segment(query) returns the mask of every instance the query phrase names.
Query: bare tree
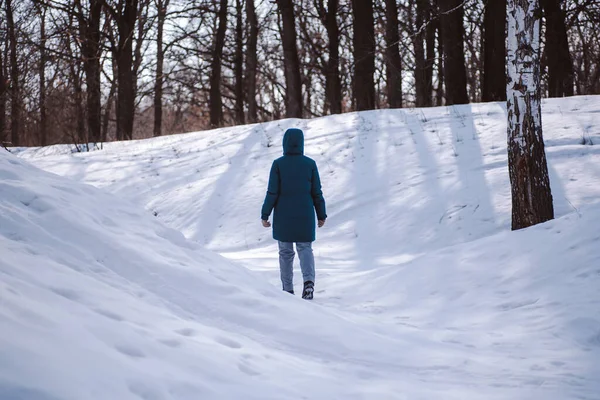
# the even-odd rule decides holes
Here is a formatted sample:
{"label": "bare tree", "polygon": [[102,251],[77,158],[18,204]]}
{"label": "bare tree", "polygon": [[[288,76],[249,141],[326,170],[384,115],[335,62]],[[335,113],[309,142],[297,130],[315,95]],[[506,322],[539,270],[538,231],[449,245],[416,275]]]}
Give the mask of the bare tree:
{"label": "bare tree", "polygon": [[104,5],[117,25],[118,31],[118,42],[114,53],[117,58],[117,133],[116,135],[118,140],[133,138],[133,129],[135,112],[136,82],[136,77],[133,70],[133,41],[137,15],[138,15],[138,0],[120,0],[115,4],[108,3],[109,0],[102,0]]}
{"label": "bare tree", "polygon": [[10,80],[11,102],[11,142],[13,146],[20,146],[20,110],[21,106],[20,101],[19,70],[19,66],[17,60],[17,39],[14,20],[14,11],[12,3],[12,0],[6,0],[5,6],[6,12],[7,29],[10,52]]}
{"label": "bare tree", "polygon": [[[22,0],[0,1],[0,138],[22,145],[39,145],[73,141],[85,143],[205,129],[211,126],[211,116],[217,116],[218,124],[266,121],[291,116],[313,117],[326,114],[377,108],[386,105],[414,104],[421,106],[456,104],[472,100],[498,101],[506,97],[504,62],[506,0],[491,1],[437,0],[344,0],[275,0],[260,2],[253,0]],[[545,19],[541,82],[542,95],[600,94],[600,3],[596,0],[539,0]]]}
{"label": "bare tree", "polygon": [[402,62],[399,47],[400,40],[399,33],[398,9],[396,0],[385,0],[386,8],[386,29],[385,33],[386,43],[385,59],[386,63],[387,93],[388,104],[390,108],[402,108]]}
{"label": "bare tree", "polygon": [[574,83],[573,64],[570,52],[565,21],[565,15],[563,11],[559,0],[541,0],[541,4],[543,8],[546,19],[546,45],[547,51],[545,52],[548,68],[548,80],[549,96],[554,97],[573,96],[574,92]]}
{"label": "bare tree", "polygon": [[210,125],[213,127],[221,126],[223,122],[223,106],[221,94],[221,76],[223,49],[225,38],[227,19],[227,0],[220,0],[220,5],[218,13],[218,25],[214,41],[213,48],[211,68],[210,89]]}
{"label": "bare tree", "polygon": [[286,117],[291,118],[302,118],[302,90],[300,68],[296,39],[296,33],[294,7],[292,0],[277,0],[282,21],[282,41],[284,57],[284,72],[286,84]]}
{"label": "bare tree", "polygon": [[155,5],[157,13],[157,24],[156,51],[157,55],[154,91],[154,123],[153,136],[157,137],[162,135],[163,94],[164,70],[164,60],[165,56],[164,45],[164,27],[167,15],[167,11],[169,6],[170,0],[155,0]]}
{"label": "bare tree", "polygon": [[486,102],[506,100],[506,65],[505,61],[506,53],[506,0],[496,0],[492,1],[487,1],[484,14],[484,43],[483,48],[484,58],[482,92],[482,100]]}
{"label": "bare tree", "polygon": [[433,71],[433,67],[435,59],[435,24],[432,18],[432,12],[431,0],[417,0],[416,4],[415,23],[415,27],[416,31],[413,35],[413,42],[415,62],[415,85],[416,97],[415,101],[417,107],[427,107],[432,105]]}
{"label": "bare tree", "polygon": [[339,52],[340,36],[339,27],[337,19],[339,4],[339,0],[328,0],[326,9],[324,4],[324,0],[315,0],[314,3],[318,11],[321,20],[325,26],[328,37],[328,53],[329,57],[327,62],[326,73],[326,106],[330,111],[331,114],[338,114],[342,112],[342,91],[339,70]]}
{"label": "bare tree", "polygon": [[356,104],[357,111],[367,110],[375,109],[375,85],[374,81],[375,65],[375,49],[376,45],[374,27],[374,21],[373,0],[352,0],[353,25],[354,31],[353,39],[354,69],[354,83],[353,94]]}
{"label": "bare tree", "polygon": [[256,95],[257,90],[256,85],[256,74],[258,61],[257,56],[258,30],[258,23],[256,13],[254,0],[246,0],[246,17],[249,28],[248,33],[248,40],[246,54],[246,68],[245,74],[246,86],[246,95],[248,106],[248,122],[252,123],[256,122],[258,113]]}
{"label": "bare tree", "polygon": [[436,17],[433,23],[435,24],[435,29],[437,33],[437,79],[437,87],[435,91],[436,106],[442,106],[445,95],[444,85],[445,83],[445,78],[444,47],[444,38],[441,27],[439,8],[437,5],[439,0],[433,0],[435,7],[432,7],[436,10],[435,15]]}
{"label": "bare tree", "polygon": [[469,103],[467,91],[467,77],[465,64],[464,47],[464,28],[463,24],[464,4],[463,0],[438,0],[441,17],[441,34],[443,38],[444,74],[446,89],[445,97],[447,105],[460,104],[465,104]]}
{"label": "bare tree", "polygon": [[236,15],[235,38],[234,72],[235,78],[235,86],[234,90],[235,104],[235,120],[237,124],[245,124],[244,105],[244,78],[243,74],[244,66],[244,56],[243,52],[244,42],[243,17],[243,4],[241,0],[236,0]]}
{"label": "bare tree", "polygon": [[[8,90],[7,87],[7,78],[5,75],[4,60],[3,62],[4,53],[2,48],[0,48],[0,144],[5,142],[6,111],[6,98]],[[0,9],[2,6],[2,1],[0,1]]]}
{"label": "bare tree", "polygon": [[554,213],[542,131],[540,73],[540,18],[541,14],[538,0],[508,0],[508,47],[507,58],[509,83],[507,92],[508,126],[508,157],[512,196],[512,229],[516,230],[553,219]]}
{"label": "bare tree", "polygon": [[45,147],[47,143],[47,129],[48,125],[47,121],[46,104],[46,57],[46,18],[47,6],[44,4],[36,4],[40,20],[39,30],[40,28],[40,45],[39,47],[40,51],[39,66],[38,70],[39,74],[39,97],[40,119],[39,132],[40,144]]}
{"label": "bare tree", "polygon": [[102,8],[103,4],[101,0],[89,0],[87,10],[83,7],[80,0],[74,0],[75,9],[79,30],[80,39],[84,70],[86,75],[86,101],[87,121],[89,141],[96,143],[101,140],[101,115],[102,111],[101,98],[101,63],[100,59],[102,50],[101,45],[101,26]]}

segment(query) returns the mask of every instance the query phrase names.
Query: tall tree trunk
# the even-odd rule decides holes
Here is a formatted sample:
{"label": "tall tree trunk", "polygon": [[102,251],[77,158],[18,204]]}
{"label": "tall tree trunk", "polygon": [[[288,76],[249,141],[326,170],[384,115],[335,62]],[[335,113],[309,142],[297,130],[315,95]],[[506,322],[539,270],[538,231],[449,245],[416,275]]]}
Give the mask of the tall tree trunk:
{"label": "tall tree trunk", "polygon": [[248,107],[248,122],[253,123],[257,122],[258,110],[256,96],[256,74],[258,61],[257,60],[258,23],[256,15],[254,0],[246,0],[246,16],[249,27],[248,39],[246,55],[246,91]]}
{"label": "tall tree trunk", "polygon": [[133,40],[138,8],[138,0],[124,0],[125,6],[122,13],[117,16],[117,22],[119,34],[117,53],[117,64],[118,70],[117,81],[118,85],[117,94],[117,140],[131,140],[133,137],[133,130],[135,111],[135,89],[136,85],[133,70]]}
{"label": "tall tree trunk", "polygon": [[354,33],[353,37],[354,75],[354,85],[353,96],[356,102],[356,108],[358,111],[367,110],[375,109],[375,85],[374,81],[375,63],[375,49],[376,45],[375,41],[374,26],[373,0],[352,0],[353,24]]}
{"label": "tall tree trunk", "polygon": [[80,34],[82,41],[81,51],[82,51],[84,71],[86,76],[86,97],[87,121],[89,141],[96,143],[101,140],[101,121],[102,117],[101,102],[101,65],[100,61],[101,51],[101,30],[102,0],[89,0],[89,15],[86,16],[80,0],[75,0],[75,4],[78,10],[77,14]]}
{"label": "tall tree trunk", "polygon": [[8,90],[7,89],[7,79],[5,75],[4,62],[3,58],[4,54],[0,49],[0,144],[6,141],[5,137],[6,121],[6,98]]}
{"label": "tall tree trunk", "polygon": [[223,115],[221,91],[221,78],[222,58],[227,22],[227,0],[220,0],[220,6],[218,14],[218,25],[216,33],[212,55],[210,86],[210,123],[211,127],[220,127],[223,123]]}
{"label": "tall tree trunk", "polygon": [[77,124],[76,128],[77,132],[77,138],[79,143],[87,145],[89,141],[86,136],[85,121],[85,111],[83,105],[83,91],[82,84],[79,73],[79,70],[73,64],[72,70],[75,94],[75,108],[77,116],[76,117]]}
{"label": "tall tree trunk", "polygon": [[508,50],[507,54],[508,76],[507,102],[508,118],[508,155],[512,197],[512,229],[516,230],[553,219],[554,213],[542,131],[541,107],[540,68],[540,9],[538,0],[508,0],[507,10],[508,14]]}
{"label": "tall tree trunk", "polygon": [[107,142],[108,138],[108,129],[110,120],[110,116],[115,100],[116,85],[116,81],[114,80],[112,81],[110,89],[106,104],[102,121],[102,131],[101,142]]}
{"label": "tall tree trunk", "polygon": [[565,14],[561,8],[560,0],[541,0],[541,4],[543,8],[546,19],[546,45],[548,50],[546,53],[548,68],[549,97],[555,97],[574,96],[574,76],[572,59],[570,53],[566,26],[565,23]]}
{"label": "tall tree trunk", "polygon": [[327,79],[329,86],[328,96],[330,109],[330,114],[338,114],[342,112],[342,92],[339,68],[339,43],[340,39],[339,26],[337,19],[339,0],[328,0],[328,7],[326,21],[329,43],[328,49],[329,55],[327,73]]}
{"label": "tall tree trunk", "polygon": [[154,90],[154,125],[153,136],[157,137],[162,135],[163,94],[164,70],[164,49],[163,44],[164,26],[170,0],[156,0],[157,14],[157,37],[156,41],[157,45],[157,60]]}
{"label": "tall tree trunk", "polygon": [[[79,46],[74,42],[79,39],[73,35],[66,35],[64,38],[64,48],[69,60],[68,67],[70,75],[70,79],[68,88],[73,90],[73,99],[70,99],[75,110],[75,119],[76,123],[74,132],[71,132],[71,138],[74,144],[87,144],[87,139],[85,125],[85,108],[83,105],[83,84],[81,71],[82,71],[83,58],[82,54],[77,52]],[[76,13],[69,13],[68,18],[68,26],[75,26]]]}
{"label": "tall tree trunk", "polygon": [[286,85],[286,118],[302,118],[302,93],[300,69],[300,65],[297,48],[294,7],[292,0],[277,0],[277,2],[282,19],[282,41],[284,56],[284,70]]}
{"label": "tall tree trunk", "polygon": [[138,92],[138,78],[140,69],[144,60],[143,50],[146,32],[151,30],[149,14],[151,0],[136,0],[138,1],[136,21],[137,34],[133,41],[134,48],[133,49],[133,66],[132,70],[134,93],[134,105]]}
{"label": "tall tree trunk", "polygon": [[436,24],[432,22],[434,18],[433,7],[430,0],[427,0],[427,19],[429,22],[426,28],[426,58],[424,76],[424,90],[425,98],[424,96],[423,106],[433,106],[433,101],[432,95],[433,91],[433,70],[435,63],[435,46]]}
{"label": "tall tree trunk", "polygon": [[506,101],[506,64],[505,60],[506,54],[506,0],[495,0],[486,2],[484,20],[484,61],[482,91],[482,101],[486,102],[499,101]]}
{"label": "tall tree trunk", "polygon": [[[76,118],[76,125],[75,129],[76,131],[72,138],[75,143],[80,144],[87,143],[85,128],[85,111],[83,105],[83,91],[78,62],[74,61],[69,63],[69,68],[72,81],[72,86],[74,94],[73,104],[75,108]],[[69,51],[69,55],[73,60],[77,59],[70,49]],[[68,45],[71,46],[70,42]]]}
{"label": "tall tree trunk", "polygon": [[244,63],[243,48],[244,44],[243,25],[243,4],[241,0],[236,0],[236,43],[234,64],[235,86],[234,92],[235,96],[235,110],[236,122],[239,124],[245,124],[244,105],[244,84],[243,69]]}
{"label": "tall tree trunk", "polygon": [[469,101],[467,90],[467,80],[464,50],[464,27],[463,23],[464,9],[464,5],[463,0],[438,0],[441,16],[441,33],[443,38],[444,69],[446,89],[446,105],[461,104],[467,104]]}
{"label": "tall tree trunk", "polygon": [[17,55],[17,39],[15,29],[12,2],[12,0],[6,0],[6,10],[7,20],[8,38],[10,50],[10,61],[11,71],[10,75],[11,105],[11,142],[13,146],[20,146],[20,107],[21,109],[20,98],[19,70]]}
{"label": "tall tree trunk", "polygon": [[441,24],[439,21],[439,9],[437,13],[438,17],[436,24],[437,38],[437,53],[438,55],[437,68],[438,86],[436,90],[436,106],[442,106],[445,95],[445,78],[444,80],[445,72],[445,67],[443,50],[444,46],[444,39],[441,28]]}
{"label": "tall tree trunk", "polygon": [[331,114],[338,114],[342,112],[342,93],[340,76],[339,71],[339,44],[340,40],[339,25],[337,19],[339,4],[339,0],[328,0],[326,10],[324,4],[324,0],[314,1],[320,17],[326,29],[328,37],[328,50],[329,56],[326,68],[326,108],[329,108]]}
{"label": "tall tree trunk", "polygon": [[47,128],[46,95],[46,79],[45,75],[46,67],[46,31],[45,27],[46,11],[46,7],[43,5],[39,5],[40,21],[40,49],[39,72],[39,83],[40,119],[40,142],[41,146],[47,146]]}
{"label": "tall tree trunk", "polygon": [[402,67],[402,62],[399,49],[399,43],[400,41],[399,32],[398,9],[396,0],[386,0],[386,29],[385,33],[386,43],[386,80],[388,104],[390,108],[402,108],[402,79],[401,75]]}
{"label": "tall tree trunk", "polygon": [[[431,106],[432,79],[433,75],[431,70],[432,60],[435,56],[435,34],[434,25],[429,16],[430,6],[430,0],[417,0],[416,5],[416,32],[413,43],[415,56],[415,75],[416,107],[424,107]],[[425,44],[427,44],[427,56],[426,52]]]}

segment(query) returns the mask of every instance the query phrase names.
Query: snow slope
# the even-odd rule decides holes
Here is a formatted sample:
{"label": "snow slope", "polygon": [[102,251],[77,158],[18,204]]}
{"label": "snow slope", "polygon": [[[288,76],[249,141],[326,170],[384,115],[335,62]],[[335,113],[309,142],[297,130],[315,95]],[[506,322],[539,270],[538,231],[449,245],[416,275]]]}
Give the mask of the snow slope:
{"label": "snow slope", "polygon": [[[68,146],[14,150],[23,158],[44,169],[73,178],[68,180],[44,173],[7,154],[0,152],[0,274],[0,398],[22,399],[349,399],[600,399],[600,166],[600,147],[581,144],[583,140],[600,143],[600,97],[581,97],[544,102],[545,135],[557,220],[521,232],[510,232],[510,200],[505,147],[505,109],[497,103],[429,109],[383,110],[304,120],[290,120],[133,142],[107,144],[105,150],[73,155]],[[257,221],[271,161],[280,154],[283,131],[292,125],[306,129],[306,151],[320,166],[330,217],[315,246],[318,273],[316,299],[312,304],[279,292],[275,243]],[[236,263],[204,250],[204,245]],[[101,191],[74,181],[89,182]]]}

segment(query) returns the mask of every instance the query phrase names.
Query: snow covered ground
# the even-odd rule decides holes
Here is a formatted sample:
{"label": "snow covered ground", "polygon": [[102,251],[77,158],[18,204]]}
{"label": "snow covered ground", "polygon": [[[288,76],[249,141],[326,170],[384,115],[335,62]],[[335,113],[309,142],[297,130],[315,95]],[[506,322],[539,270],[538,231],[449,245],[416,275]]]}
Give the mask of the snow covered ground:
{"label": "snow covered ground", "polygon": [[[496,103],[427,109],[383,110],[304,120],[289,120],[133,142],[107,144],[102,151],[72,153],[69,146],[13,150],[21,159],[0,150],[0,399],[56,400],[61,399],[516,399],[600,399],[600,145],[600,133],[600,97],[577,97],[544,102],[544,131],[557,220],[522,231],[510,232],[510,191],[506,162],[506,108]],[[284,129],[294,126],[306,130],[306,151],[319,165],[330,217],[315,243],[318,276],[315,301],[309,302],[280,292],[275,244],[258,220],[270,164],[280,153]],[[28,163],[70,179],[40,171]]]}

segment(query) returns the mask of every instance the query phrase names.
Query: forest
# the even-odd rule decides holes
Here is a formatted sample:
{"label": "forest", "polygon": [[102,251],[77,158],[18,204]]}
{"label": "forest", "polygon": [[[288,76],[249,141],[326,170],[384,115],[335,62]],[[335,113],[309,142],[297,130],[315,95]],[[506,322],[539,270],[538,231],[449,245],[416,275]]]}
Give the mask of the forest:
{"label": "forest", "polygon": [[[424,107],[506,100],[506,0],[123,0],[0,0],[0,142],[7,146],[41,146],[58,143],[96,144],[108,141],[135,139],[286,118],[310,118],[326,115],[383,108]],[[600,94],[600,2],[593,0],[541,0],[541,88],[543,97]]]}

